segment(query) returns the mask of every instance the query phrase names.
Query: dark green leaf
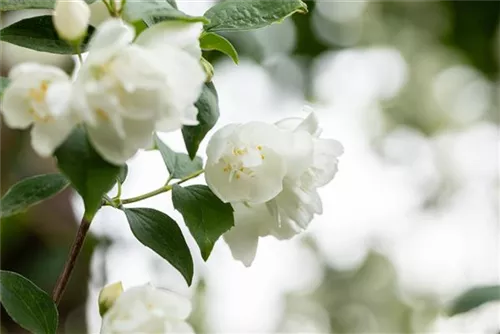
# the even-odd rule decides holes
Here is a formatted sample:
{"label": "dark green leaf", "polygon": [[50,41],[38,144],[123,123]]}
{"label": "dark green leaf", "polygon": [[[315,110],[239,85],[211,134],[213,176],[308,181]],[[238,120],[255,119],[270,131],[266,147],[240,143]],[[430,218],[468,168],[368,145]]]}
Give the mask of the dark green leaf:
{"label": "dark green leaf", "polygon": [[[57,0],[0,0],[0,11],[20,10],[27,9],[53,9]],[[89,4],[91,4],[98,0],[84,0]]]}
{"label": "dark green leaf", "polygon": [[4,91],[7,87],[9,85],[10,81],[8,78],[4,77],[0,77],[0,99],[2,96]]}
{"label": "dark green leaf", "polygon": [[199,157],[195,157],[192,161],[187,154],[174,152],[165,144],[155,134],[155,142],[157,147],[161,154],[165,164],[170,174],[170,178],[181,179],[191,175],[201,170],[203,167],[202,159]]}
{"label": "dark green leaf", "polygon": [[86,132],[83,128],[77,127],[65,142],[57,149],[55,154],[59,168],[67,177],[73,186],[83,198],[85,205],[85,218],[90,221],[101,206],[102,198],[114,185],[120,172],[121,167],[109,163],[102,159],[94,149],[88,139]]}
{"label": "dark green leaf", "polygon": [[67,179],[62,174],[48,174],[44,175],[38,175],[24,179],[12,186],[3,197],[0,203],[0,217],[4,218],[10,216],[17,214],[24,211],[30,207],[39,203],[55,195],[67,187],[69,183]]}
{"label": "dark green leaf", "polygon": [[174,266],[183,276],[188,284],[191,285],[193,274],[193,262],[190,251],[180,229],[174,220],[162,212],[148,208],[136,208],[132,209],[123,209],[126,215],[131,229],[134,235],[141,243],[150,248]]}
{"label": "dark green leaf", "polygon": [[[6,27],[0,30],[0,40],[6,42],[37,51],[59,54],[75,54],[74,48],[67,43],[59,38],[52,21],[52,16],[48,15],[41,16],[24,19]],[[86,50],[89,40],[95,29],[89,25],[87,37],[81,45],[82,51]]]}
{"label": "dark green leaf", "polygon": [[128,165],[124,164],[124,165],[120,167],[120,171],[117,177],[117,181],[121,184],[123,184],[125,181],[128,175]]}
{"label": "dark green leaf", "polygon": [[16,273],[2,270],[0,273],[0,301],[10,317],[22,327],[31,332],[39,334],[52,334],[56,333],[58,321],[58,313],[56,305],[46,293],[26,278]]}
{"label": "dark green leaf", "polygon": [[140,20],[144,20],[148,26],[167,20],[177,20],[189,22],[200,22],[207,23],[208,21],[203,17],[196,17],[190,16],[176,9],[169,1],[163,0],[142,0],[140,1],[128,1],[123,14],[126,20],[130,22],[135,22]]}
{"label": "dark green leaf", "polygon": [[454,300],[449,311],[450,316],[466,312],[478,307],[485,303],[493,301],[500,300],[500,285],[494,285],[492,286],[485,286],[473,288],[467,291]]}
{"label": "dark green leaf", "polygon": [[232,44],[225,38],[217,34],[213,33],[203,33],[200,39],[200,47],[204,50],[210,51],[213,50],[219,51],[229,56],[234,62],[234,63],[238,64],[239,59],[238,58],[238,54],[236,50]]}
{"label": "dark green leaf", "polygon": [[190,157],[193,159],[196,155],[200,144],[208,132],[216,123],[220,115],[219,111],[218,98],[215,87],[212,82],[210,82],[205,84],[202,92],[198,100],[195,105],[198,110],[197,120],[199,121],[199,124],[195,126],[183,126],[182,131],[185,144]]}
{"label": "dark green leaf", "polygon": [[231,204],[222,202],[207,186],[201,185],[196,185],[185,187],[186,188],[176,185],[173,188],[172,199],[174,207],[177,210],[183,215],[185,222],[196,241],[200,249],[203,259],[207,260],[212,250],[215,243],[221,235],[234,226],[233,210]]}
{"label": "dark green leaf", "polygon": [[289,16],[295,13],[307,13],[307,6],[302,0],[251,0],[247,1],[237,0],[226,0],[219,3],[212,7],[204,14],[211,22],[205,25],[205,30],[213,32],[216,31],[239,31],[261,28],[276,22],[280,22]]}

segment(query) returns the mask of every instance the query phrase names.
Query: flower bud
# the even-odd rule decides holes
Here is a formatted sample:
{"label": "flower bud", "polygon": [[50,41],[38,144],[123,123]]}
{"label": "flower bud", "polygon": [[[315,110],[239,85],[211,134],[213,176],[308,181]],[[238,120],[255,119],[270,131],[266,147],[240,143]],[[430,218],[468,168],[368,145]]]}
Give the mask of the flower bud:
{"label": "flower bud", "polygon": [[87,31],[91,13],[88,4],[83,0],[57,0],[53,17],[54,25],[59,36],[63,39],[69,41],[77,41],[83,37],[84,37]]}
{"label": "flower bud", "polygon": [[116,300],[121,294],[123,291],[123,287],[121,282],[117,282],[106,286],[102,289],[100,293],[98,298],[99,310],[101,317],[112,307]]}

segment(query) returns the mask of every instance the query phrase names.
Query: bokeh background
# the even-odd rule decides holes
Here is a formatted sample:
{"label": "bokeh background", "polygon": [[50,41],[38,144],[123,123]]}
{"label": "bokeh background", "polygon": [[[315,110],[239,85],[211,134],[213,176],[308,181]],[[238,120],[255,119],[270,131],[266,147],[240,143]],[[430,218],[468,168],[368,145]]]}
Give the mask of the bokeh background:
{"label": "bokeh background", "polygon": [[[305,116],[302,106],[306,103],[316,108],[325,136],[341,140],[346,150],[340,161],[340,170],[333,182],[321,189],[325,213],[314,220],[307,233],[283,243],[267,237],[260,244],[253,267],[247,268],[233,260],[227,246],[220,239],[207,263],[202,261],[194,241],[185,233],[195,257],[196,282],[188,289],[178,272],[134,239],[122,213],[105,207],[95,219],[83,253],[60,308],[64,323],[60,333],[98,333],[100,325],[96,299],[101,286],[121,280],[128,287],[149,282],[193,298],[195,308],[190,321],[199,333],[498,333],[500,329],[500,307],[491,303],[466,315],[447,318],[445,312],[450,300],[469,287],[500,282],[499,162],[500,144],[499,119],[500,1],[343,1],[319,0],[307,2],[310,12],[258,31],[226,34],[240,52],[240,65],[214,52],[206,55],[215,64],[214,82],[219,92],[221,115],[218,127],[228,123],[261,120],[272,122],[291,116]],[[1,268],[19,272],[50,292],[64,262],[82,213],[82,202],[74,192],[68,190],[24,214],[1,221]],[[29,133],[1,128],[1,193],[26,176],[55,171],[54,162],[38,158],[29,147]],[[129,162],[129,177],[124,186],[124,198],[157,188],[169,176],[158,152],[141,152]],[[31,59],[56,64],[71,72],[72,59],[33,52],[1,42],[1,74],[5,76],[14,64]],[[183,225],[181,216],[173,210],[168,193],[137,204],[165,211]],[[179,8],[191,14],[201,15],[214,1],[177,0]],[[40,15],[43,10],[18,13],[2,13],[3,27],[27,15]],[[160,135],[173,149],[184,150],[180,133]],[[23,333],[2,313],[2,333]],[[93,5],[94,23],[106,17],[101,4]]]}

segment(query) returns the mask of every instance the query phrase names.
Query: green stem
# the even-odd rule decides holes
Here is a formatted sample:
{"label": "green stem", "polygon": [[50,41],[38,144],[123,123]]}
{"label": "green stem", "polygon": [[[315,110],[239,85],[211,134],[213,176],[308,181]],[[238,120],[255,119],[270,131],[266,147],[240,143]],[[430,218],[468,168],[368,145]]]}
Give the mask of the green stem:
{"label": "green stem", "polygon": [[200,170],[196,172],[185,177],[181,179],[177,182],[169,185],[166,185],[155,190],[142,195],[126,199],[121,200],[121,204],[128,204],[144,200],[155,196],[169,191],[176,185],[179,185],[200,175],[204,172],[204,170]]}

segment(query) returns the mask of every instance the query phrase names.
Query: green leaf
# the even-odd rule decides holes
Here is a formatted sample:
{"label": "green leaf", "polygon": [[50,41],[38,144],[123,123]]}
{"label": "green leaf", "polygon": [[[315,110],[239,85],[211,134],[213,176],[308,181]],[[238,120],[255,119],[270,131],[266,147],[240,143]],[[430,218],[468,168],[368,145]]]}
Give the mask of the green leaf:
{"label": "green leaf", "polygon": [[120,171],[117,177],[117,181],[121,184],[123,184],[125,181],[128,175],[128,165],[124,164],[124,165],[120,167]]}
{"label": "green leaf", "polygon": [[176,0],[166,0],[172,7],[176,9],[178,8],[177,5]]}
{"label": "green leaf", "polygon": [[[0,0],[0,11],[20,10],[27,9],[53,9],[55,5],[56,0]],[[98,0],[84,0],[89,4],[91,4]]]}
{"label": "green leaf", "polygon": [[276,22],[280,22],[289,16],[295,13],[307,13],[307,6],[302,0],[251,0],[247,1],[237,0],[226,0],[219,3],[212,7],[205,13],[205,17],[209,19],[210,23],[205,25],[205,30],[210,32],[219,31],[238,31],[255,29],[264,27]]}
{"label": "green leaf", "polygon": [[461,295],[453,301],[449,310],[449,315],[451,316],[462,313],[467,312],[484,304],[493,301],[500,300],[500,285],[493,285],[491,286],[485,286],[473,288],[467,291]]}
{"label": "green leaf", "polygon": [[23,212],[30,207],[39,203],[55,195],[67,187],[69,183],[67,179],[62,174],[46,174],[27,178],[22,180],[11,187],[0,201],[0,217],[3,218]]}
{"label": "green leaf", "polygon": [[203,167],[203,163],[201,157],[195,157],[192,161],[187,154],[175,152],[168,147],[162,140],[155,135],[155,140],[156,146],[160,152],[167,168],[170,174],[170,178],[181,179],[188,176],[200,171]]}
{"label": "green leaf", "polygon": [[209,51],[214,50],[219,51],[225,54],[231,58],[234,62],[234,63],[238,64],[239,60],[237,51],[231,43],[225,38],[217,34],[213,33],[203,33],[200,39],[200,45],[201,49]]}
{"label": "green leaf", "polygon": [[83,128],[77,127],[72,133],[66,141],[57,149],[55,154],[59,168],[67,177],[73,186],[83,198],[85,206],[85,218],[90,221],[101,206],[103,195],[107,193],[114,185],[120,172],[121,166],[117,166],[109,163],[102,159],[94,149],[88,139],[86,132]]}
{"label": "green leaf", "polygon": [[220,115],[219,111],[218,98],[215,87],[212,82],[210,82],[205,84],[202,92],[198,100],[195,105],[198,110],[197,120],[199,121],[199,124],[195,126],[183,126],[182,131],[185,144],[190,157],[193,159],[196,155],[200,144],[208,132],[216,123]]}
{"label": "green leaf", "polygon": [[3,93],[5,89],[6,89],[10,82],[10,80],[8,78],[4,77],[0,77],[0,99],[3,95]]}
{"label": "green leaf", "polygon": [[[59,38],[52,21],[52,16],[48,15],[41,16],[24,19],[6,27],[0,30],[0,40],[6,42],[37,51],[46,52],[56,54],[75,54],[75,50],[67,42],[60,39]],[[88,45],[89,40],[95,29],[91,26],[89,26],[87,36],[81,46],[82,51],[85,51]]]}
{"label": "green leaf", "polygon": [[46,293],[26,278],[16,273],[2,270],[0,273],[0,301],[10,317],[23,328],[34,333],[52,334],[56,333],[58,321],[58,313],[56,305]]}
{"label": "green leaf", "polygon": [[208,23],[207,19],[203,17],[196,17],[188,15],[180,11],[167,0],[143,0],[139,1],[128,1],[125,8],[123,15],[126,20],[130,22],[134,22],[144,20],[148,26],[167,20],[179,20],[189,22],[197,22]]}
{"label": "green leaf", "polygon": [[197,185],[189,186],[184,188],[176,184],[173,188],[172,199],[174,207],[177,210],[183,215],[185,222],[196,241],[200,249],[203,259],[207,260],[212,250],[215,243],[221,235],[234,226],[233,207],[228,203],[223,203],[207,186],[201,185]]}
{"label": "green leaf", "polygon": [[193,274],[193,262],[190,251],[180,229],[174,220],[162,212],[148,208],[136,208],[132,209],[123,209],[126,215],[131,229],[134,235],[141,243],[150,248],[174,266],[183,276],[188,284],[191,285]]}

